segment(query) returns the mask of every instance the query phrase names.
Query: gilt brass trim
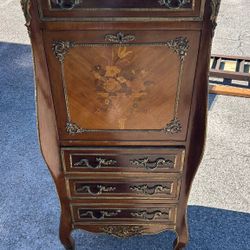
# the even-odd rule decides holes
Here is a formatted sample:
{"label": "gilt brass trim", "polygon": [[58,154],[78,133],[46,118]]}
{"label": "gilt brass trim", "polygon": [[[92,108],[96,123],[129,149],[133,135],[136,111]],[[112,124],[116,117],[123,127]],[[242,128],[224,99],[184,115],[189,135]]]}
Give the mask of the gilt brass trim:
{"label": "gilt brass trim", "polygon": [[26,21],[25,25],[27,28],[30,35],[31,30],[30,32],[30,26],[32,18],[30,11],[31,5],[31,0],[20,0],[20,1],[24,15]]}
{"label": "gilt brass trim", "polygon": [[146,195],[153,195],[161,193],[169,194],[169,196],[172,192],[172,190],[173,182],[171,183],[166,183],[169,185],[156,185],[152,186],[152,187],[146,184],[139,185],[135,186],[130,186],[130,190],[137,193],[142,193]]}
{"label": "gilt brass trim", "polygon": [[175,117],[172,121],[171,119],[171,122],[167,124],[167,125],[164,129],[166,133],[174,134],[177,133],[181,132],[182,127],[180,122],[178,118]]}
{"label": "gilt brass trim", "polygon": [[99,163],[95,166],[93,166],[89,164],[89,160],[84,158],[77,162],[73,164],[73,168],[74,166],[79,167],[83,167],[92,168],[96,169],[108,166],[114,166],[117,162],[117,161],[112,159],[108,160],[103,158],[98,157],[94,160]]}
{"label": "gilt brass trim", "polygon": [[212,26],[213,32],[214,34],[214,31],[217,25],[217,18],[220,6],[221,0],[211,0],[210,4],[211,10],[211,16],[210,18]]}
{"label": "gilt brass trim", "polygon": [[98,129],[85,129],[80,127],[74,122],[71,119],[68,100],[67,89],[64,77],[64,61],[65,57],[69,52],[71,48],[80,47],[91,47],[102,46],[106,47],[111,46],[118,46],[116,47],[125,46],[164,46],[173,50],[173,52],[177,54],[180,60],[180,66],[178,79],[177,86],[177,90],[174,110],[173,119],[167,124],[165,128],[161,129],[145,130],[149,132],[163,131],[167,134],[171,134],[171,135],[182,132],[182,128],[180,120],[177,118],[178,114],[179,101],[180,97],[180,89],[182,81],[183,75],[183,67],[185,58],[187,55],[188,49],[190,48],[188,39],[185,37],[178,37],[174,39],[165,42],[161,42],[127,43],[130,41],[134,41],[135,39],[134,35],[126,34],[120,32],[114,35],[110,34],[105,35],[104,39],[110,41],[105,43],[87,43],[71,41],[53,41],[52,45],[52,49],[55,56],[58,60],[61,65],[61,70],[65,102],[66,104],[67,116],[67,120],[65,130],[69,135],[75,135],[84,133],[89,132],[130,132],[143,132],[144,130],[136,129],[131,130],[127,129],[120,130],[114,129]]}
{"label": "gilt brass trim", "polygon": [[142,226],[124,225],[116,225],[118,226],[110,225],[112,226],[108,226],[100,227],[100,230],[107,234],[121,238],[126,238],[134,236],[142,235],[143,231],[144,231],[144,227]]}
{"label": "gilt brass trim", "polygon": [[89,219],[85,217],[84,218],[81,216],[91,216],[91,219],[96,220],[102,220],[106,218],[107,217],[114,217],[118,215],[118,214],[122,212],[121,211],[119,208],[119,210],[111,211],[107,211],[101,210],[103,211],[97,211],[102,215],[99,217],[95,216],[94,211],[90,210],[89,210],[85,212],[83,212],[79,211],[84,209],[80,208],[78,210],[78,218],[81,219]]}
{"label": "gilt brass trim", "polygon": [[[85,128],[80,128],[77,124],[69,121],[69,118],[68,121],[66,124],[66,130],[68,134],[79,134],[87,132],[89,130],[83,129]],[[67,113],[69,114],[69,109]],[[67,104],[67,108],[68,110],[68,106]]]}
{"label": "gilt brass trim", "polygon": [[64,59],[65,55],[70,51],[68,50],[74,46],[74,43],[69,41],[57,41],[52,44],[52,49],[56,57],[59,61],[59,62],[63,63],[64,61]]}
{"label": "gilt brass trim", "polygon": [[135,166],[138,167],[142,167],[148,170],[154,170],[161,166],[166,167],[168,169],[173,169],[175,165],[176,164],[172,161],[168,159],[161,158],[156,160],[152,162],[150,162],[149,157],[145,157],[147,158],[140,159],[130,160],[130,164]]}
{"label": "gilt brass trim", "polygon": [[163,212],[159,210],[151,212],[149,212],[146,210],[141,210],[143,211],[134,212],[130,212],[131,216],[138,218],[142,218],[141,219],[150,221],[155,220],[161,218],[165,216],[167,216],[168,221],[169,219],[169,215],[170,215],[169,211],[165,212]]}
{"label": "gilt brass trim", "polygon": [[[84,191],[85,191],[90,194],[94,196],[97,196],[103,194],[105,192],[112,192],[116,190],[116,187],[110,186],[100,185],[96,185],[96,187],[98,191],[94,192],[91,190],[91,186],[87,185],[83,184],[85,185],[83,185],[79,188],[76,187],[76,185],[74,185],[75,190],[76,194],[77,192],[78,194],[83,192]],[[76,182],[75,184],[77,184]]]}
{"label": "gilt brass trim", "polygon": [[115,34],[109,34],[105,35],[105,41],[108,42],[115,43],[119,43],[119,44],[131,42],[135,40],[135,36],[133,35],[126,35],[122,32],[118,32],[118,33],[114,35]]}

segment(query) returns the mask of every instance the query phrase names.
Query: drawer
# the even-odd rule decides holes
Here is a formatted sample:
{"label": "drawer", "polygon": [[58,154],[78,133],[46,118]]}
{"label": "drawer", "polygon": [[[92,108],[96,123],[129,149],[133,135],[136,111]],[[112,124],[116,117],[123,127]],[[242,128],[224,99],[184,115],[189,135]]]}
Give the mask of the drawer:
{"label": "drawer", "polygon": [[56,116],[60,139],[65,140],[124,141],[170,141],[185,141],[187,133],[195,72],[200,31],[133,31],[105,30],[103,31],[77,31],[45,32],[44,34],[48,65],[50,69],[50,78],[56,112]]}
{"label": "drawer", "polygon": [[91,18],[106,18],[111,17],[115,18],[124,17],[168,17],[195,17],[200,16],[201,12],[201,8],[203,5],[202,0],[148,0],[144,1],[140,0],[129,1],[125,0],[102,0],[104,1],[94,0],[39,0],[40,10],[42,18],[72,18],[84,18],[82,19]]}
{"label": "drawer", "polygon": [[71,204],[71,208],[72,216],[74,223],[84,222],[93,223],[98,223],[103,222],[105,223],[110,222],[114,223],[117,221],[129,221],[134,223],[139,222],[143,223],[162,222],[172,224],[174,224],[176,220],[176,206],[171,204],[165,205],[157,205],[153,207],[142,205],[134,205],[126,206],[118,204],[111,205],[101,205],[101,207],[88,206],[80,204]]}
{"label": "drawer", "polygon": [[185,152],[184,148],[112,148],[100,148],[96,149],[92,148],[84,148],[80,149],[74,148],[63,148],[61,152],[65,172],[73,173],[96,172],[134,172],[155,173],[182,172]]}
{"label": "drawer", "polygon": [[73,178],[66,178],[67,188],[69,193],[69,197],[73,199],[87,199],[91,198],[95,199],[97,198],[104,199],[102,198],[129,199],[165,199],[178,200],[179,196],[180,182],[176,177],[167,178],[166,176],[165,180],[151,180],[154,178],[138,178],[134,179],[130,178],[116,179],[95,179],[87,180],[89,179]]}

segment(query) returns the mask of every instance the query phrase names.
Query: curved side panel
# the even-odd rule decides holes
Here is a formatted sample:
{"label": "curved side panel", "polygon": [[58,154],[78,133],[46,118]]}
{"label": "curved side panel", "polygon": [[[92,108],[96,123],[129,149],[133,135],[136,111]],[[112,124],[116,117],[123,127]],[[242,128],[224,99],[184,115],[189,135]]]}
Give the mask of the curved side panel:
{"label": "curved side panel", "polygon": [[28,0],[20,2],[24,8],[27,21],[27,14],[29,17],[29,21],[26,25],[29,31],[33,49],[33,56],[35,71],[36,106],[37,112],[37,120],[38,134],[41,151],[44,159],[53,178],[54,179],[61,204],[61,211],[60,236],[61,240],[66,247],[70,247],[73,245],[73,241],[70,235],[72,229],[72,225],[68,200],[64,183],[64,179],[61,162],[59,144],[55,118],[54,107],[50,87],[46,59],[43,44],[42,33],[39,26],[38,13],[36,3],[35,1]]}
{"label": "curved side panel", "polygon": [[214,28],[214,19],[211,17],[215,14],[211,5],[214,1],[206,1],[204,21],[201,36],[200,46],[198,60],[197,71],[194,86],[194,90],[193,94],[189,129],[187,145],[187,152],[185,161],[184,174],[185,178],[183,179],[180,197],[180,203],[178,208],[177,223],[176,231],[178,235],[174,245],[175,249],[180,249],[186,245],[188,240],[188,233],[186,209],[189,195],[192,183],[202,158],[204,152],[206,135],[207,117],[208,84],[208,76],[212,39]]}

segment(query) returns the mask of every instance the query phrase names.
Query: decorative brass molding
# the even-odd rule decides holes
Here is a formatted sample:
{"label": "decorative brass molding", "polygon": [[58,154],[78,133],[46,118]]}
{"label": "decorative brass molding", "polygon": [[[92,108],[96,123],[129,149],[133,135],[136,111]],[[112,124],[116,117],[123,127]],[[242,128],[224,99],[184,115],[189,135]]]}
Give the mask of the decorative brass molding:
{"label": "decorative brass molding", "polygon": [[159,193],[165,193],[169,194],[171,193],[171,189],[172,183],[170,186],[164,185],[166,186],[160,185],[156,185],[151,187],[145,184],[146,185],[130,186],[130,190],[134,192],[146,194],[144,195],[153,195]]}
{"label": "decorative brass molding", "polygon": [[220,6],[221,0],[212,0],[210,1],[211,11],[211,15],[210,19],[212,24],[213,32],[214,34],[214,31],[217,25],[217,22],[216,22]]}
{"label": "decorative brass molding", "polygon": [[154,170],[158,168],[159,167],[165,167],[169,169],[174,167],[174,162],[168,159],[165,159],[161,158],[156,160],[152,162],[151,163],[148,157],[147,158],[136,160],[130,160],[130,163],[138,167],[142,167],[148,170]]}
{"label": "decorative brass molding", "polygon": [[[119,32],[115,35],[109,34],[105,35],[106,43],[87,43],[71,41],[54,41],[52,47],[54,54],[61,64],[64,93],[65,100],[66,104],[67,113],[66,132],[71,135],[75,135],[84,133],[89,132],[98,132],[102,131],[109,132],[116,132],[127,131],[126,129],[122,130],[108,129],[103,130],[85,129],[80,127],[75,123],[71,121],[68,104],[67,89],[64,78],[63,66],[64,64],[65,55],[69,52],[70,48],[81,47],[112,46],[165,46],[173,50],[179,57],[181,64],[180,63],[179,81],[178,79],[175,107],[173,118],[163,129],[157,129],[159,131],[163,131],[167,134],[173,134],[181,132],[182,127],[180,122],[177,116],[177,112],[179,103],[180,93],[180,87],[182,79],[184,60],[187,54],[189,47],[189,42],[187,37],[178,37],[174,39],[164,42],[154,42],[146,43],[148,42],[140,43],[130,43],[135,40],[135,36],[131,35],[125,35],[121,32]],[[149,131],[157,131],[157,130],[146,130]]]}
{"label": "decorative brass molding", "polygon": [[105,40],[106,42],[117,43],[121,44],[131,42],[135,40],[135,36],[130,34],[126,35],[122,32],[118,32],[118,33],[114,35],[112,34],[106,34],[105,36]]}
{"label": "decorative brass molding", "polygon": [[25,26],[27,27],[29,34],[30,32],[30,26],[32,18],[30,13],[31,1],[32,0],[20,0],[20,1],[24,15],[26,21]]}
{"label": "decorative brass molding", "polygon": [[[69,134],[73,135],[75,134],[79,134],[87,132],[87,130],[79,127],[76,123],[73,123],[68,121],[66,124],[66,132]],[[60,55],[60,59],[61,57],[63,61],[64,60],[64,56]],[[58,59],[60,60],[59,57]]]}
{"label": "decorative brass molding", "polygon": [[75,191],[79,193],[81,193],[85,191],[90,194],[93,195],[100,195],[104,193],[105,192],[112,192],[116,190],[116,187],[100,185],[97,185],[96,188],[97,189],[94,193],[91,189],[91,186],[85,185],[84,185],[80,187],[76,187],[75,185]]}
{"label": "decorative brass molding", "polygon": [[74,164],[73,166],[81,167],[85,167],[98,169],[102,167],[108,166],[112,166],[116,164],[117,162],[117,161],[112,159],[108,160],[103,158],[96,158],[95,161],[99,163],[95,166],[93,166],[89,164],[89,160],[87,159],[82,159],[79,161],[75,163]]}
{"label": "decorative brass molding", "polygon": [[175,117],[174,119],[169,122],[171,123],[168,123],[164,129],[165,133],[175,134],[181,132],[182,128],[181,124],[178,118]]}
{"label": "decorative brass molding", "polygon": [[177,9],[185,7],[185,5],[191,3],[191,0],[175,0],[177,1],[169,0],[158,0],[158,3],[162,6],[164,6],[170,9]]}
{"label": "decorative brass molding", "polygon": [[179,58],[180,58],[181,62],[183,62],[189,48],[189,42],[187,38],[185,37],[178,37],[174,39],[167,42],[168,47],[174,50],[175,53],[178,54]]}
{"label": "decorative brass molding", "polygon": [[81,219],[87,216],[91,216],[92,219],[96,219],[101,220],[106,218],[107,217],[114,217],[118,215],[121,211],[122,210],[108,211],[92,211],[90,210],[85,212],[81,212],[79,209],[79,218]]}
{"label": "decorative brass molding", "polygon": [[168,216],[167,219],[169,219],[169,213],[170,212],[164,212],[157,210],[158,211],[148,212],[145,210],[143,211],[135,212],[131,212],[131,214],[133,217],[137,217],[138,219],[138,217],[145,220],[153,220],[166,216]]}
{"label": "decorative brass molding", "polygon": [[68,41],[55,41],[54,43],[53,41],[52,49],[57,59],[62,63],[64,62],[64,58],[65,56],[69,51],[69,49],[74,47],[74,42]]}
{"label": "decorative brass molding", "polygon": [[143,231],[144,231],[144,227],[143,226],[139,226],[127,225],[126,226],[122,225],[119,225],[115,226],[105,226],[100,228],[103,232],[108,234],[114,236],[122,238],[126,238],[134,236],[142,235]]}

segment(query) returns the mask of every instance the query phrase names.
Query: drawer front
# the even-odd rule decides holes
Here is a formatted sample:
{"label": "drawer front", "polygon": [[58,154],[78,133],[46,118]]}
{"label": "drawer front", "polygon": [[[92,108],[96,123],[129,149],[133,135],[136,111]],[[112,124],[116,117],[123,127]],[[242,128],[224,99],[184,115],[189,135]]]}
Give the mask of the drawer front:
{"label": "drawer front", "polygon": [[130,1],[124,0],[118,0],[114,1],[110,0],[102,0],[104,1],[94,0],[39,0],[40,10],[42,18],[52,18],[52,17],[60,19],[61,18],[87,18],[128,17],[164,17],[195,17],[200,16],[201,11],[201,7],[203,6],[202,0],[149,0],[145,1],[139,0]]}
{"label": "drawer front", "polygon": [[51,85],[54,99],[60,138],[64,140],[120,140],[165,140],[185,141],[187,132],[198,48],[199,38],[199,31],[137,31],[133,32],[127,31],[90,31],[82,32],[45,32],[45,42],[50,72]]}
{"label": "drawer front", "polygon": [[162,222],[172,224],[174,224],[176,220],[176,205],[169,205],[150,207],[150,205],[145,206],[141,205],[134,206],[112,205],[112,207],[104,205],[100,207],[95,207],[87,206],[79,204],[72,204],[71,207],[72,214],[72,218],[74,218],[74,223],[81,222],[98,223],[102,222],[106,223],[106,222],[125,221],[141,222],[143,223]]}
{"label": "drawer front", "polygon": [[69,197],[74,199],[105,198],[117,198],[128,199],[132,198],[149,199],[165,199],[178,200],[179,196],[180,182],[177,178],[166,178],[166,180],[158,180],[136,178],[136,180],[130,179],[117,180],[111,179],[113,180],[86,180],[78,178],[67,178],[66,180],[69,193]]}
{"label": "drawer front", "polygon": [[135,148],[131,149],[125,148],[120,149],[118,148],[105,148],[96,150],[92,148],[81,149],[73,148],[62,148],[62,160],[64,164],[64,169],[65,173],[70,172],[68,173],[101,172],[129,172],[152,173],[182,172],[185,150],[182,148],[166,148]]}

